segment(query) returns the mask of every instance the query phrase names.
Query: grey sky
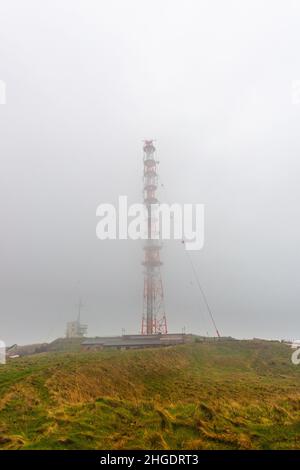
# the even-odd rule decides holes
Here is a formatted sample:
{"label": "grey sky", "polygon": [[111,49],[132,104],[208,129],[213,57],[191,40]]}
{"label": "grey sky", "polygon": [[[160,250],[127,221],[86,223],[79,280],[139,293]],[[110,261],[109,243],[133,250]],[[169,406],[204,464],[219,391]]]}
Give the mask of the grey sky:
{"label": "grey sky", "polygon": [[[160,174],[166,189],[159,196],[166,202],[198,202],[206,205],[205,247],[202,251],[191,254],[222,334],[240,337],[297,338],[300,334],[299,238],[300,106],[292,102],[292,82],[300,78],[300,4],[296,1],[235,1],[53,0],[0,0],[0,78],[7,83],[7,105],[0,105],[0,211],[1,215],[0,312],[0,337],[8,342],[48,341],[64,334],[65,323],[74,317],[80,289],[84,304],[83,319],[89,324],[89,334],[119,334],[124,327],[127,332],[137,332],[140,326],[142,303],[141,243],[122,241],[99,242],[96,238],[96,207],[102,202],[116,202],[119,195],[127,194],[132,202],[141,202],[142,138],[155,138],[160,162]],[[162,252],[167,315],[171,332],[183,328],[196,333],[214,333],[200,298],[181,243],[169,242]]]}

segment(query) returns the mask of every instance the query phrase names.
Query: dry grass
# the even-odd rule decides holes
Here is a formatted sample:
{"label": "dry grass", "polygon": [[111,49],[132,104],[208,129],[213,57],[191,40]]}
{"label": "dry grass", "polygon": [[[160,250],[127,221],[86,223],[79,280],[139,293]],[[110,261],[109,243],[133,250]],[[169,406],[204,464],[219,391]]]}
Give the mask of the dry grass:
{"label": "dry grass", "polygon": [[17,360],[0,369],[0,448],[5,449],[234,449],[300,448],[300,368],[291,364],[290,351],[286,346],[272,342],[229,341],[220,343],[198,343],[170,348],[139,351],[84,353],[48,353]]}

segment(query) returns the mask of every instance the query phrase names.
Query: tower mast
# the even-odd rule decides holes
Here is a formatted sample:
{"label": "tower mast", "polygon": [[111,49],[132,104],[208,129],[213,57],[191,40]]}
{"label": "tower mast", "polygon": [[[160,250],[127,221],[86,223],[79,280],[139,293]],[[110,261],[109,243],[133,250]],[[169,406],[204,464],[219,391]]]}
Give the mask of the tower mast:
{"label": "tower mast", "polygon": [[157,168],[158,162],[155,158],[155,148],[152,140],[146,140],[143,147],[144,157],[144,172],[143,181],[144,185],[143,189],[147,218],[147,238],[144,247],[144,259],[143,264],[145,268],[144,277],[144,302],[141,334],[148,335],[160,333],[167,334],[167,324],[164,307],[164,296],[160,268],[162,264],[160,260],[160,250],[162,246],[157,233],[156,224],[155,209],[159,203],[156,195],[158,174],[157,176]]}

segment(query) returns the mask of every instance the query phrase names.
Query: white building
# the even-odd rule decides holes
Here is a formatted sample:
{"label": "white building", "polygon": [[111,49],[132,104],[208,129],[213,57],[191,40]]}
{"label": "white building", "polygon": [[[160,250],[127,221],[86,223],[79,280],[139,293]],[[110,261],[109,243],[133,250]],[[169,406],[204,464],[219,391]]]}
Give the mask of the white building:
{"label": "white building", "polygon": [[87,325],[81,324],[79,319],[75,321],[72,321],[67,323],[66,333],[66,337],[69,338],[74,338],[83,337],[87,332]]}

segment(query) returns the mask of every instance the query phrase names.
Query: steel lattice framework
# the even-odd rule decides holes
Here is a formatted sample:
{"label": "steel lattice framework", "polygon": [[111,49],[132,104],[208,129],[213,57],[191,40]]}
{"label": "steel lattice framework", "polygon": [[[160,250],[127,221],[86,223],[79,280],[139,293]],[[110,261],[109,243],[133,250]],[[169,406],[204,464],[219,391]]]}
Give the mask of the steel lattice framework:
{"label": "steel lattice framework", "polygon": [[157,234],[155,211],[159,202],[156,196],[158,175],[157,170],[158,162],[155,157],[155,148],[152,140],[146,140],[143,147],[144,157],[144,172],[143,181],[144,203],[146,208],[147,220],[147,238],[144,247],[144,259],[143,264],[145,268],[144,279],[144,298],[143,313],[141,333],[144,335],[148,335],[160,333],[167,334],[167,324],[164,306],[164,295],[160,268],[162,264],[160,257],[161,243]]}

